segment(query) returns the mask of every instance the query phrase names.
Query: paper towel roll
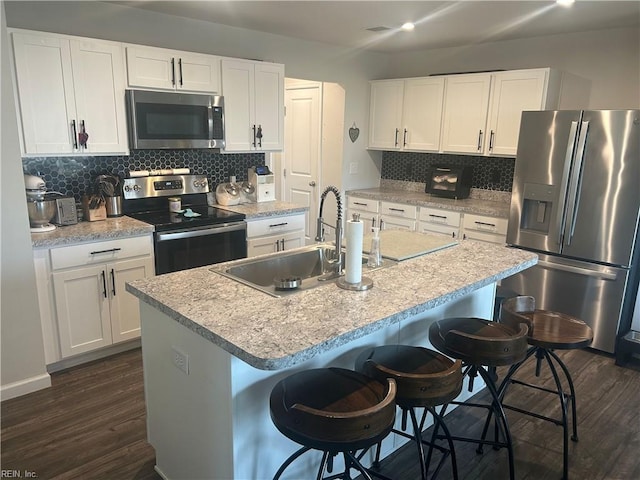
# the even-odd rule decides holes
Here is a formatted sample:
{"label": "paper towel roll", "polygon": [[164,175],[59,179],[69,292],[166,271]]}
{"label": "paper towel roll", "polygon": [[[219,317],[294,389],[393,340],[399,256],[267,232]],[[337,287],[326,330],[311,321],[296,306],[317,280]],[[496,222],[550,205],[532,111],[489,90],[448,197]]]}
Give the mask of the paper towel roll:
{"label": "paper towel roll", "polygon": [[361,282],[362,278],[362,255],[363,233],[363,223],[359,220],[348,220],[346,227],[346,242],[347,246],[346,250],[345,279],[346,283],[356,284]]}
{"label": "paper towel roll", "polygon": [[149,171],[147,170],[141,170],[137,171],[129,171],[129,177],[132,178],[142,177],[149,176]]}

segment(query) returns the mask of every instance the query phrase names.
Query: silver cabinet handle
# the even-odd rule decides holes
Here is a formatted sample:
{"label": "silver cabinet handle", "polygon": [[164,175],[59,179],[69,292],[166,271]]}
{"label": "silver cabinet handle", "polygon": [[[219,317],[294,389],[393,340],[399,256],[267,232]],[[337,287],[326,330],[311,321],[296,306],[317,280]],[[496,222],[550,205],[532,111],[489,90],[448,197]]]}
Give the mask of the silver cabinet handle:
{"label": "silver cabinet handle", "polygon": [[398,137],[399,129],[397,128],[396,127],[395,131],[394,146],[397,146],[398,144]]}
{"label": "silver cabinet handle", "polygon": [[288,222],[281,222],[283,223],[271,224],[270,223],[269,228],[280,227],[288,225]]}
{"label": "silver cabinet handle", "polygon": [[366,206],[365,207],[369,205],[366,203],[357,202],[353,202],[354,205],[362,206]]}
{"label": "silver cabinet handle", "polygon": [[275,243],[276,248],[276,252],[279,252],[280,250],[280,245],[279,240],[276,240]]}
{"label": "silver cabinet handle", "polygon": [[252,128],[253,132],[253,147],[256,148],[257,146],[256,128],[256,127],[255,123]]}
{"label": "silver cabinet handle", "polygon": [[481,149],[481,143],[483,132],[480,128],[478,138],[477,150],[480,151]]}
{"label": "silver cabinet handle", "polygon": [[121,248],[114,248],[110,249],[96,251],[92,251],[91,250],[90,255],[94,255],[108,253],[113,253],[117,252],[121,250]]}
{"label": "silver cabinet handle", "polygon": [[180,86],[183,86],[183,77],[182,62],[181,57],[178,61],[179,71],[179,76]]}
{"label": "silver cabinet handle", "polygon": [[73,146],[74,149],[78,149],[77,135],[76,122],[75,120],[72,120],[71,124],[72,128]]}
{"label": "silver cabinet handle", "polygon": [[172,85],[176,86],[175,69],[175,58],[172,58],[171,61],[172,82]]}
{"label": "silver cabinet handle", "polygon": [[495,134],[494,130],[491,130],[490,135],[489,146],[489,150],[492,151],[493,149],[493,142]]}
{"label": "silver cabinet handle", "polygon": [[316,182],[314,181],[310,181],[309,184],[309,186],[314,187],[316,186]]}
{"label": "silver cabinet handle", "polygon": [[407,134],[407,130],[405,127],[403,135],[403,146],[406,146],[407,142],[406,141]]}
{"label": "silver cabinet handle", "polygon": [[401,209],[389,207],[390,212],[391,211],[400,212],[404,213],[406,211],[403,209]]}
{"label": "silver cabinet handle", "polygon": [[104,269],[101,273],[102,282],[103,290],[103,294],[104,298],[107,298],[106,276]]}

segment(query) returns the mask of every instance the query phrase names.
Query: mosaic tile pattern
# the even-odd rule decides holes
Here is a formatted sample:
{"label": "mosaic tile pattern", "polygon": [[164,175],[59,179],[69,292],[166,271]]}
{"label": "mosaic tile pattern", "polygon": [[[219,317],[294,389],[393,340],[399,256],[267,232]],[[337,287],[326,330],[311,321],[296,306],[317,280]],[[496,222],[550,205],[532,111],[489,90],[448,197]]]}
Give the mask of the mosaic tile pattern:
{"label": "mosaic tile pattern", "polygon": [[471,156],[429,153],[401,152],[384,151],[383,155],[381,177],[383,179],[425,183],[429,172],[432,167],[438,165],[467,166],[473,167],[473,188],[511,192],[515,165],[515,158]]}
{"label": "mosaic tile pattern", "polygon": [[216,153],[206,150],[132,150],[130,156],[45,157],[23,158],[23,172],[42,177],[46,183],[48,190],[57,191],[66,195],[72,195],[79,201],[82,195],[92,189],[92,179],[100,174],[109,173],[127,177],[130,170],[143,170],[177,168],[190,168],[192,174],[206,174],[211,185],[216,185],[227,180],[230,175],[236,175],[238,181],[246,180],[248,167],[265,164],[265,153],[224,154]]}

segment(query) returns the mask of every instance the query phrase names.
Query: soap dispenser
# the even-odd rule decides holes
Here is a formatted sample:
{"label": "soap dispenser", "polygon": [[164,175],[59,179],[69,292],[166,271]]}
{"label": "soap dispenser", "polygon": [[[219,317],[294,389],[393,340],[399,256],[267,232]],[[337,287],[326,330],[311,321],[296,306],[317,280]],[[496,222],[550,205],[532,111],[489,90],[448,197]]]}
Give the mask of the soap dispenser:
{"label": "soap dispenser", "polygon": [[377,227],[372,227],[373,235],[371,242],[371,247],[369,252],[367,265],[369,268],[373,268],[381,266],[382,262],[381,257],[380,245],[379,228]]}

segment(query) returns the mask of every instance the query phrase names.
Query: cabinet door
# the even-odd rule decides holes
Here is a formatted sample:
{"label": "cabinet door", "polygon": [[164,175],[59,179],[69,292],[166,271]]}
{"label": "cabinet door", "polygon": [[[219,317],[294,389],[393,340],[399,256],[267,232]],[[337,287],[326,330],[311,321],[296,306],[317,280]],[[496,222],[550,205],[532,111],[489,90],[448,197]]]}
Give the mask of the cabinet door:
{"label": "cabinet door", "polygon": [[515,156],[516,152],[522,112],[528,110],[539,110],[543,108],[548,75],[548,69],[536,69],[499,73],[495,74],[492,81],[491,105],[489,114],[488,133],[486,140],[486,152],[491,155],[502,155]]}
{"label": "cabinet door", "polygon": [[454,75],[446,78],[446,88],[443,121],[442,144],[441,148],[443,152],[462,153],[472,153],[479,154],[483,153],[484,138],[486,134],[487,113],[491,78],[490,74],[471,74],[469,75]]}
{"label": "cabinet door", "polygon": [[255,68],[255,78],[254,82],[255,90],[255,120],[256,127],[261,132],[262,138],[256,139],[256,150],[282,150],[284,143],[284,65],[256,63]]}
{"label": "cabinet door", "polygon": [[177,52],[176,65],[176,87],[180,90],[208,93],[220,93],[220,58],[215,56],[192,54],[184,52]]}
{"label": "cabinet door", "polygon": [[252,148],[253,136],[252,126],[255,125],[253,107],[255,103],[254,96],[254,66],[251,62],[223,59],[221,63],[222,73],[222,88],[225,104],[225,151],[247,151]]}
{"label": "cabinet door", "polygon": [[282,242],[281,246],[280,251],[284,250],[288,250],[305,246],[305,238],[304,231],[299,231],[286,234],[282,236]]}
{"label": "cabinet door", "polygon": [[140,337],[140,316],[138,299],[125,290],[125,284],[135,280],[153,276],[154,266],[152,258],[146,258],[116,262],[107,265],[108,286],[110,301],[110,309],[113,343]]}
{"label": "cabinet door", "polygon": [[126,47],[128,83],[129,87],[142,87],[163,89],[167,89],[171,90],[175,89],[176,80],[174,67],[176,59],[168,51],[160,49],[137,47]]}
{"label": "cabinet door", "polygon": [[349,209],[351,210],[347,210],[347,218],[352,218],[353,214],[356,213],[360,214],[360,219],[363,223],[363,228],[364,234],[366,234],[373,231],[373,227],[379,227],[379,217],[377,213],[366,211],[353,210]]}
{"label": "cabinet door", "polygon": [[112,344],[111,327],[108,296],[108,278],[104,266],[100,265],[58,272],[52,274],[60,340],[61,354],[63,358],[92,350]]}
{"label": "cabinet door", "polygon": [[125,94],[125,75],[122,49],[121,45],[87,40],[88,41],[70,41],[76,106],[76,116],[78,132],[84,128],[89,136],[86,149],[80,147],[80,151],[91,153],[128,152],[124,94]]}
{"label": "cabinet door", "polygon": [[403,121],[402,144],[403,150],[429,151],[438,151],[440,147],[443,102],[444,96],[444,77],[407,79],[404,86]]}
{"label": "cabinet door", "polygon": [[283,237],[282,235],[278,236],[273,236],[260,237],[247,240],[247,256],[252,257],[265,254],[274,253],[280,250],[280,241]]}
{"label": "cabinet door", "polygon": [[401,147],[402,133],[400,129],[402,118],[404,84],[404,80],[393,80],[391,81],[381,81],[371,82],[369,133],[369,139],[368,148],[374,149],[397,150]]}
{"label": "cabinet door", "polygon": [[73,145],[72,122],[75,118],[75,99],[73,93],[73,82],[69,41],[65,39],[13,33],[14,53],[22,128],[23,149],[25,154],[70,153],[74,151]]}

